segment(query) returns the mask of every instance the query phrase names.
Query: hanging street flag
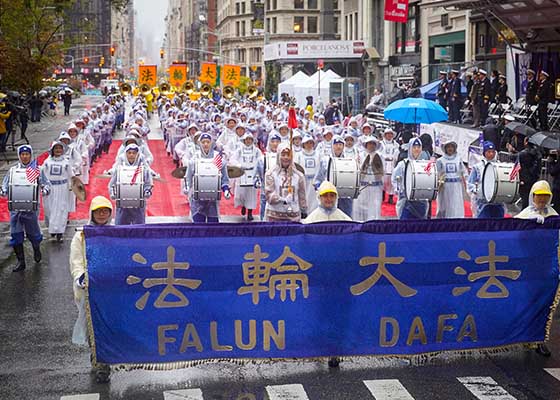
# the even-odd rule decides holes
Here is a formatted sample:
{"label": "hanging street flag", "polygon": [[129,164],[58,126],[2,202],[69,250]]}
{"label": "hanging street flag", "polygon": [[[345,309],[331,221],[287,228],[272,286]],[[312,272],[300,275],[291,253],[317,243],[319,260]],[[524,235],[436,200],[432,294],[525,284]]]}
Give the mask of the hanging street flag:
{"label": "hanging street flag", "polygon": [[241,71],[241,67],[236,65],[224,65],[222,68],[221,80],[224,86],[228,86],[239,87],[240,85]]}
{"label": "hanging street flag", "polygon": [[186,64],[174,64],[169,67],[169,81],[171,85],[176,88],[180,88],[187,80],[187,68]]}
{"label": "hanging street flag", "polygon": [[205,83],[214,86],[216,85],[217,77],[217,65],[214,63],[203,63],[201,67],[199,78],[200,83]]}
{"label": "hanging street flag", "polygon": [[406,23],[408,18],[408,0],[385,0],[384,20],[389,21],[395,22]]}
{"label": "hanging street flag", "polygon": [[139,72],[138,81],[139,85],[146,84],[151,87],[155,87],[157,83],[157,66],[153,65],[139,65]]}

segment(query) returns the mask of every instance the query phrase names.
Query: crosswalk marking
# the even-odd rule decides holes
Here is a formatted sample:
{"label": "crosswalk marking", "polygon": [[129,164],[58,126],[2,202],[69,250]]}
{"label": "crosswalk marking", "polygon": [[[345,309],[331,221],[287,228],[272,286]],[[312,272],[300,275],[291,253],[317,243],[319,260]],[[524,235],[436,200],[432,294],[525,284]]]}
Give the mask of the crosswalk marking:
{"label": "crosswalk marking", "polygon": [[194,389],[186,389],[178,390],[164,391],[164,400],[203,400],[202,390],[198,388]]}
{"label": "crosswalk marking", "polygon": [[517,400],[512,396],[494,380],[490,377],[458,377],[457,379],[475,396],[480,400]]}
{"label": "crosswalk marking", "polygon": [[545,368],[544,370],[558,380],[560,380],[560,368]]}
{"label": "crosswalk marking", "polygon": [[266,389],[268,396],[269,400],[308,400],[308,397],[303,387],[303,385],[299,384],[288,384],[286,385],[281,385],[267,386]]}
{"label": "crosswalk marking", "polygon": [[97,394],[87,394],[75,395],[63,396],[62,395],[61,400],[99,400],[100,398],[100,394],[96,393]]}
{"label": "crosswalk marking", "polygon": [[396,379],[387,379],[385,380],[370,380],[364,381],[364,383],[376,400],[415,400],[400,382]]}

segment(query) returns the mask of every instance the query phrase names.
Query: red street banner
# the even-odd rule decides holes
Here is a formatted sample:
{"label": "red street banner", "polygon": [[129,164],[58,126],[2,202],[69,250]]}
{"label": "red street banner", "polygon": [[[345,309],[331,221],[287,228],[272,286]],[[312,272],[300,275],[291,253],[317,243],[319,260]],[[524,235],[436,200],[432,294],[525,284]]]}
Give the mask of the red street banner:
{"label": "red street banner", "polygon": [[389,21],[405,23],[407,22],[408,14],[408,0],[385,0],[384,20]]}

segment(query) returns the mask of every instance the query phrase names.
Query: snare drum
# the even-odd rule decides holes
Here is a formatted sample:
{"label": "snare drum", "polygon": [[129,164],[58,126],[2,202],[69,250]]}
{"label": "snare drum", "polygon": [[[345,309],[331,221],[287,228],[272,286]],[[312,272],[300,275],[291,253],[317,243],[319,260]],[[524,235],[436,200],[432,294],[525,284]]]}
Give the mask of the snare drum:
{"label": "snare drum", "polygon": [[[437,181],[438,174],[437,171],[436,163],[428,160],[407,160],[405,164],[404,179],[404,185],[406,198],[411,201],[427,200],[432,201],[437,197],[438,186]],[[428,168],[427,167],[429,163],[433,164]]]}
{"label": "snare drum", "polygon": [[119,208],[142,208],[145,206],[144,191],[144,176],[143,171],[138,174],[134,184],[131,183],[135,172],[137,168],[136,166],[119,166],[117,172],[116,195],[116,206]]}
{"label": "snare drum", "polygon": [[214,163],[212,159],[199,159],[195,161],[195,170],[193,182],[193,200],[212,201],[221,200],[221,177],[220,172]]}
{"label": "snare drum", "polygon": [[10,172],[8,190],[8,207],[9,211],[25,211],[29,212],[38,210],[39,204],[39,186],[37,180],[33,183],[29,183],[26,176],[26,168],[11,168]]}
{"label": "snare drum", "polygon": [[490,162],[485,165],[482,177],[482,193],[484,198],[490,203],[506,203],[510,204],[516,201],[518,197],[519,185],[518,175],[514,180],[510,180],[510,174],[515,165],[512,163],[492,163]]}
{"label": "snare drum", "polygon": [[359,172],[356,160],[351,158],[333,158],[332,156],[329,160],[327,170],[327,180],[331,182],[337,189],[339,198],[345,198],[356,199],[359,194]]}

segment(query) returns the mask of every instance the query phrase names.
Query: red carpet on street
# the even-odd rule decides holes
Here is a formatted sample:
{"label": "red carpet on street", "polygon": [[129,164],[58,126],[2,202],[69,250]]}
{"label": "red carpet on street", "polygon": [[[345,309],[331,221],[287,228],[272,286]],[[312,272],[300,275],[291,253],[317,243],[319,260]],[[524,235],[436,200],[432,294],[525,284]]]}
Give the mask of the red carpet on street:
{"label": "red carpet on street", "polygon": [[[161,175],[162,180],[154,180],[153,196],[147,202],[147,216],[163,216],[174,217],[189,216],[190,209],[186,197],[181,191],[181,180],[172,177],[171,173],[175,168],[171,157],[167,155],[163,140],[150,140],[149,146],[154,158],[153,169]],[[90,183],[86,187],[87,197],[85,202],[77,202],[76,212],[69,214],[69,220],[85,220],[89,219],[88,209],[90,200],[97,195],[102,195],[108,197],[108,187],[109,179],[101,176],[104,171],[110,169],[114,162],[116,155],[121,144],[121,140],[114,140],[108,154],[104,154],[92,167],[90,174]],[[240,215],[240,209],[233,206],[233,199],[228,200],[222,199],[220,203],[220,215]],[[7,208],[7,198],[0,198],[0,222],[9,222],[9,212]],[[396,217],[395,205],[384,202],[382,206],[382,216],[387,217]],[[465,216],[471,217],[470,203],[465,201]],[[39,161],[41,165],[47,157],[47,152],[39,156]],[[435,200],[432,209],[432,213],[435,217],[437,209]],[[43,219],[43,211],[41,206],[40,219]],[[259,215],[258,208],[253,214]]]}

